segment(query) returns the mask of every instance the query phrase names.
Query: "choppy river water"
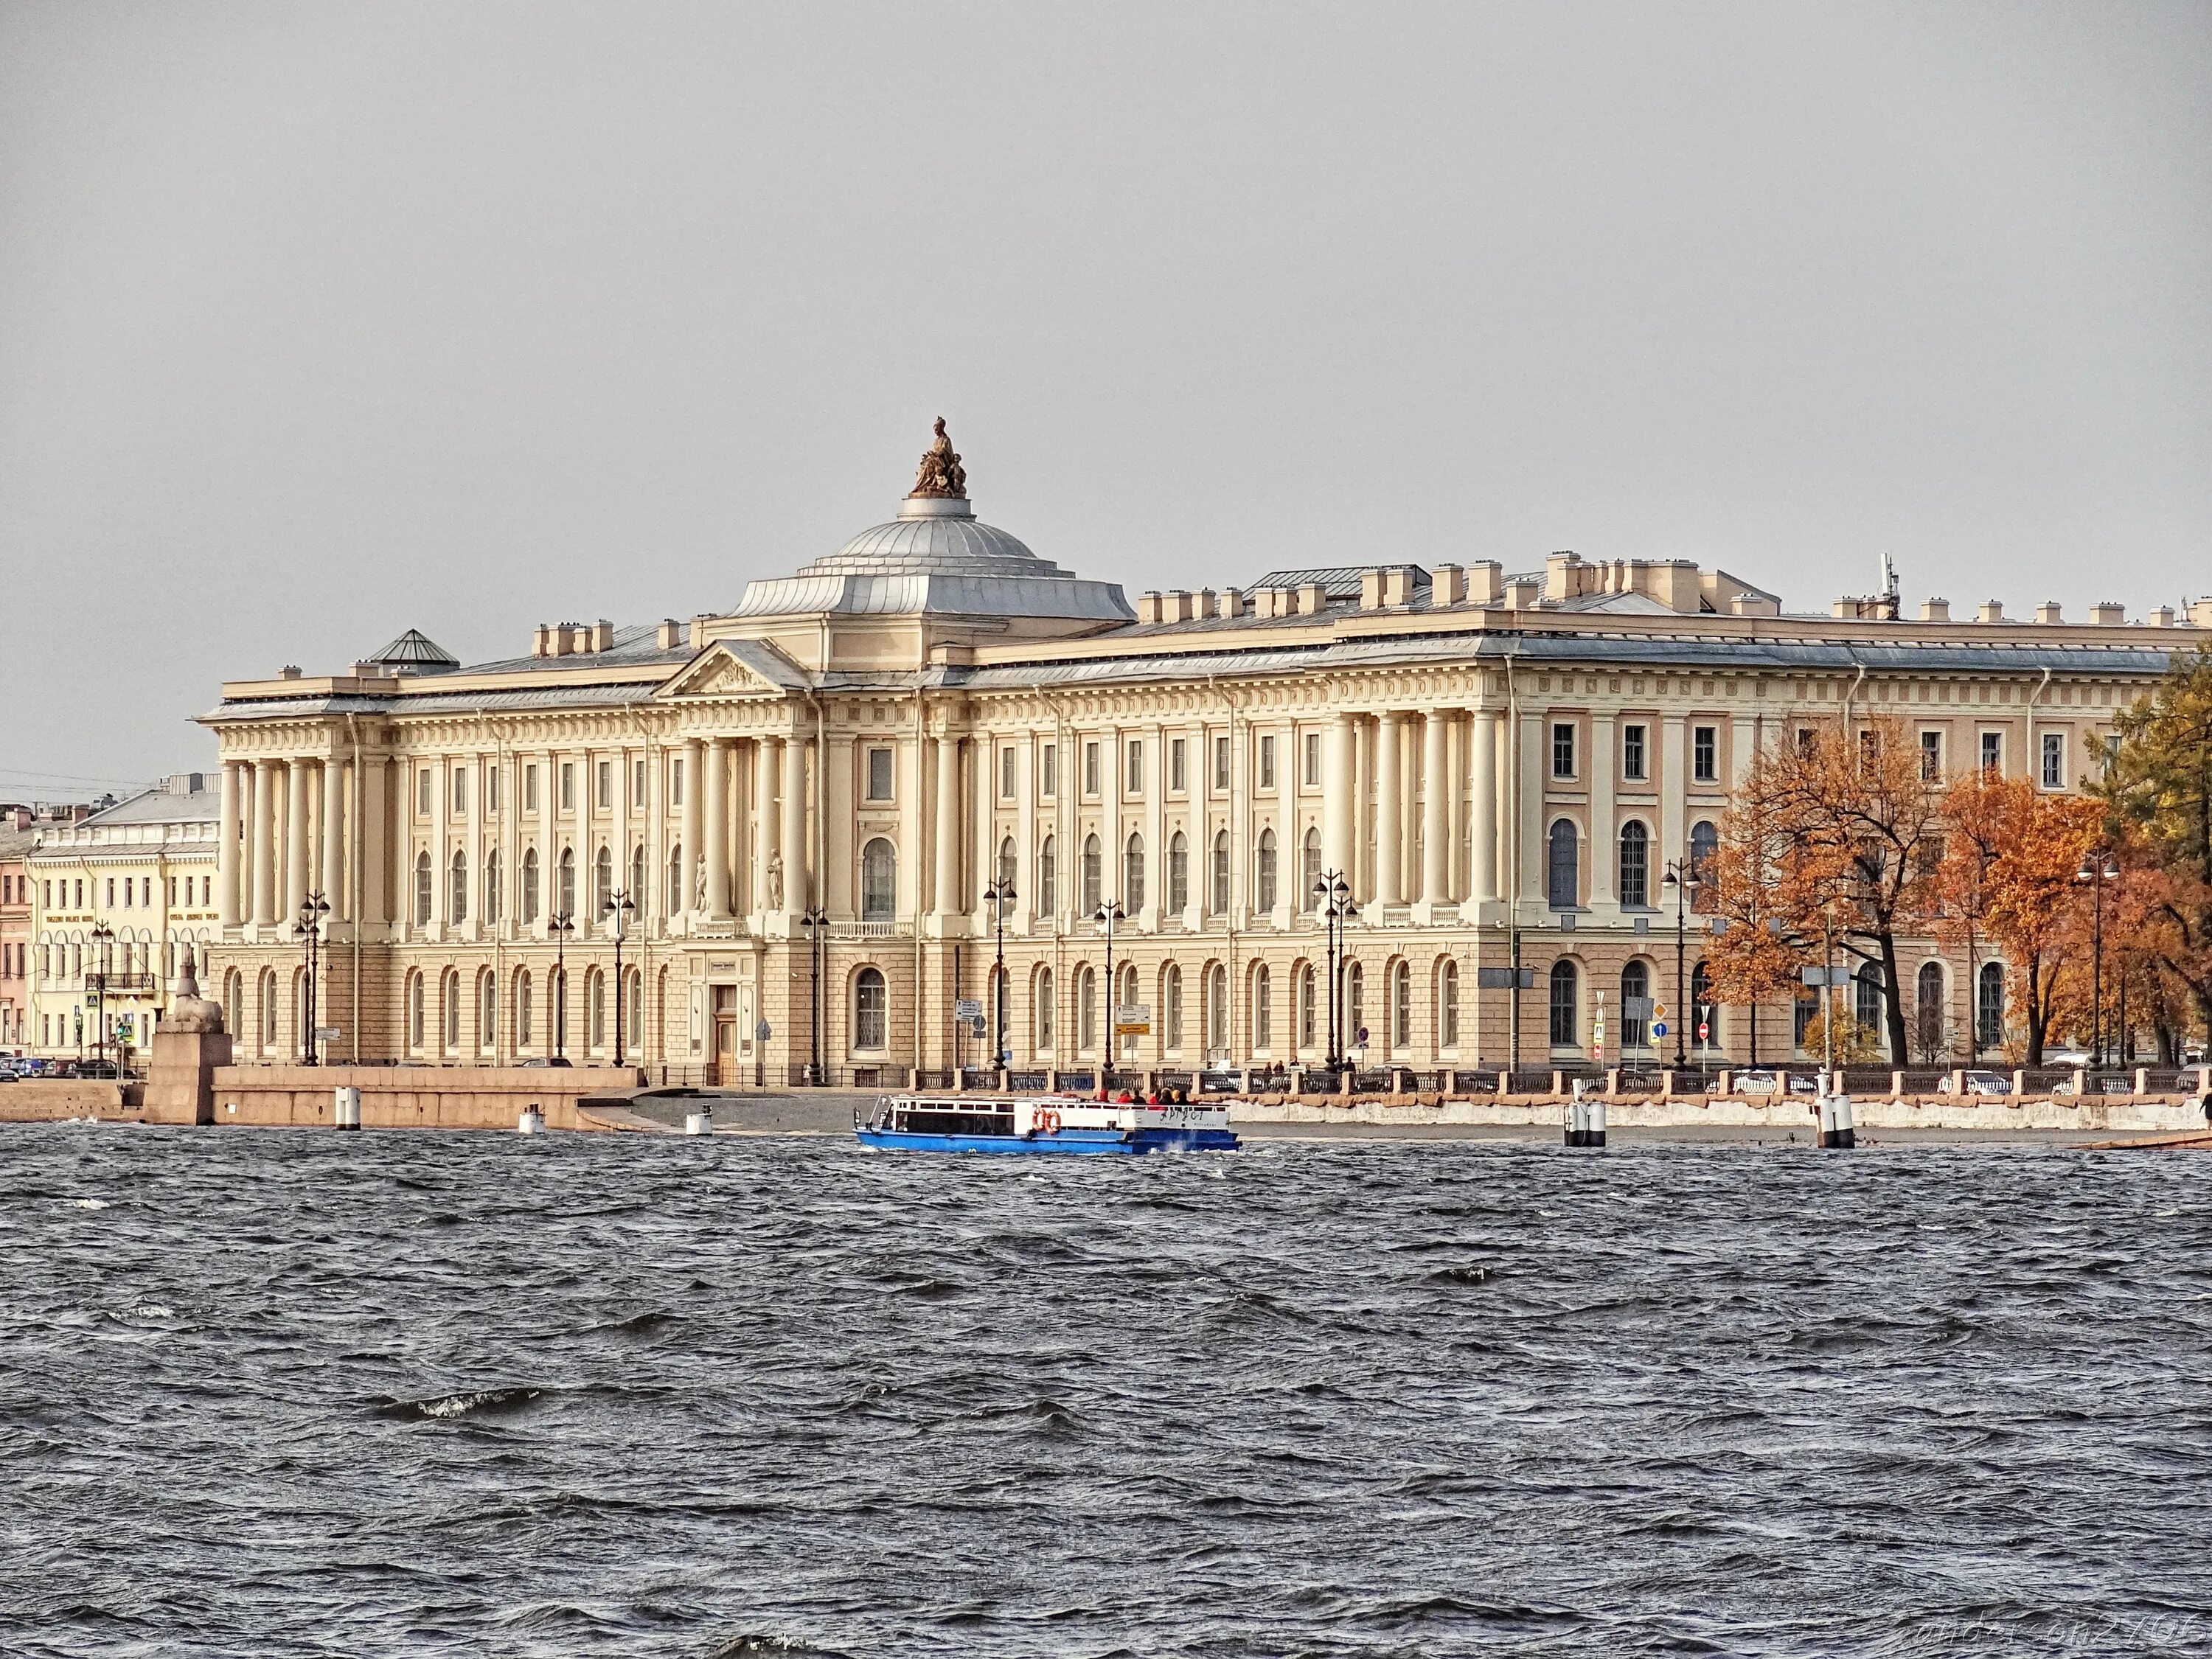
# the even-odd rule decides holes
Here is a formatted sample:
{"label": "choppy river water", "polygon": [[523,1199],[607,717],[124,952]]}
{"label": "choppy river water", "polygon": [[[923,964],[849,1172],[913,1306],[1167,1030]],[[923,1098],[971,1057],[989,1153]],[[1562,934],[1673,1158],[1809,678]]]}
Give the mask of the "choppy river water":
{"label": "choppy river water", "polygon": [[1264,1143],[1231,1157],[1069,1161],[866,1156],[836,1140],[140,1130],[55,1125],[0,1130],[0,1650],[11,1655],[1621,1655],[2196,1654],[2212,1650],[2212,1241],[2203,1157],[1977,1147],[1830,1155],[1730,1146],[1625,1146],[1601,1156],[1488,1144]]}

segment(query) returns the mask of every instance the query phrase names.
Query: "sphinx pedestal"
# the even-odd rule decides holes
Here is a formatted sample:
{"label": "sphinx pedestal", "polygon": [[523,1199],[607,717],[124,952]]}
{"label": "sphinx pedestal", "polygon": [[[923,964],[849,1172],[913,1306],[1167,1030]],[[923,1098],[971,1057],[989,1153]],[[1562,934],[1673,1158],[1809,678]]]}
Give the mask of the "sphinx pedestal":
{"label": "sphinx pedestal", "polygon": [[233,1039],[227,1032],[175,1031],[158,1028],[153,1037],[148,1079],[143,1088],[144,1122],[188,1125],[210,1124],[215,1121],[213,1073],[217,1067],[230,1066],[233,1057]]}

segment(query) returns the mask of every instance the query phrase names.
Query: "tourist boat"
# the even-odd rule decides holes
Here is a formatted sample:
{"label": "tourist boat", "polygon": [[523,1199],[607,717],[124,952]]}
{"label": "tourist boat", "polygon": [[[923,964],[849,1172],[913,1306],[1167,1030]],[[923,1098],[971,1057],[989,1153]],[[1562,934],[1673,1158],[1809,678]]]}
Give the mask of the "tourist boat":
{"label": "tourist boat", "polygon": [[918,1095],[883,1096],[865,1121],[855,1112],[855,1133],[861,1145],[873,1149],[938,1152],[1133,1155],[1162,1152],[1236,1150],[1239,1139],[1230,1130],[1227,1106],[1095,1101],[1068,1094],[1007,1097]]}

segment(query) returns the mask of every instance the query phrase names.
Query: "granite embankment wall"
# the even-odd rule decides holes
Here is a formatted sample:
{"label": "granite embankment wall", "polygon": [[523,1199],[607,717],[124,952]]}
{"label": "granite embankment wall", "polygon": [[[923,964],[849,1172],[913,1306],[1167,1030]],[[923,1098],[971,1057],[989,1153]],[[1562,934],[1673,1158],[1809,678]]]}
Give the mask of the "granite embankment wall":
{"label": "granite embankment wall", "polygon": [[[363,1127],[514,1129],[522,1110],[535,1103],[552,1129],[597,1128],[577,1114],[579,1098],[641,1088],[645,1079],[633,1068],[541,1069],[455,1067],[219,1066],[211,1071],[213,1122],[219,1125],[333,1127],[336,1090],[345,1085],[360,1089]],[[144,1120],[143,1085],[32,1079],[0,1086],[0,1122],[91,1118],[127,1121]]]}
{"label": "granite embankment wall", "polygon": [[[2207,1128],[2206,1102],[2192,1095],[2158,1097],[2016,1097],[1853,1096],[1854,1119],[1860,1130],[1929,1130],[2176,1133]],[[1525,1097],[1382,1097],[1347,1100],[1320,1096],[1267,1097],[1231,1102],[1231,1122],[1397,1126],[1487,1126],[1558,1129],[1568,1102],[1549,1095]],[[1818,1103],[1808,1097],[1734,1098],[1693,1096],[1640,1096],[1607,1098],[1608,1128],[1743,1127],[1818,1131]]]}

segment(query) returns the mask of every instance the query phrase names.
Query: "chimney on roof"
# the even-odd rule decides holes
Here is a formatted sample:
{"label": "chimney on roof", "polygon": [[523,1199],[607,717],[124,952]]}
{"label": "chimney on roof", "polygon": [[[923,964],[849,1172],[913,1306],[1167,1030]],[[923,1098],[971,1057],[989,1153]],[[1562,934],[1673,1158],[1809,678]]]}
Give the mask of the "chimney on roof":
{"label": "chimney on roof", "polygon": [[663,651],[672,651],[682,648],[684,639],[684,625],[673,618],[663,619],[658,626],[657,640],[658,648]]}
{"label": "chimney on roof", "polygon": [[2186,611],[2191,625],[2201,627],[2212,627],[2212,597],[2189,599],[2186,604]]}
{"label": "chimney on roof", "polygon": [[541,623],[537,626],[534,635],[532,654],[534,658],[544,658],[552,654],[552,629],[549,625]]}
{"label": "chimney on roof", "polygon": [[1502,567],[1498,561],[1476,561],[1468,568],[1467,598],[1474,604],[1489,605],[1499,604],[1504,596]]}
{"label": "chimney on roof", "polygon": [[2161,605],[2152,609],[2147,615],[2147,622],[2151,627],[2167,628],[2174,625],[2176,613],[2172,607]]}
{"label": "chimney on roof", "polygon": [[1139,624],[1154,624],[1159,623],[1161,612],[1161,596],[1158,591],[1146,591],[1139,595],[1136,609]]}
{"label": "chimney on roof", "polygon": [[1460,605],[1467,596],[1467,573],[1463,568],[1455,564],[1443,564],[1433,568],[1431,573],[1431,604],[1432,607]]}
{"label": "chimney on roof", "polygon": [[1948,599],[1932,597],[1923,601],[1921,609],[1920,620],[1933,622],[1948,622],[1951,619]]}
{"label": "chimney on roof", "polygon": [[1309,582],[1300,585],[1297,589],[1297,613],[1302,615],[1319,614],[1325,606],[1325,590],[1320,583]]}
{"label": "chimney on roof", "polygon": [[692,619],[690,629],[690,643],[692,649],[696,651],[704,648],[710,640],[709,618],[706,613],[697,613]]}
{"label": "chimney on roof", "polygon": [[279,678],[288,680],[296,680],[302,678],[302,670],[298,665],[288,665],[282,667],[279,672]]}
{"label": "chimney on roof", "polygon": [[1985,602],[1979,607],[1976,619],[1984,623],[2001,622],[2004,620],[2002,602],[1990,600]]}
{"label": "chimney on roof", "polygon": [[612,648],[614,635],[613,625],[608,619],[599,619],[592,631],[591,649],[595,652],[603,652]]}
{"label": "chimney on roof", "polygon": [[2122,603],[2101,602],[2091,606],[2089,621],[2094,626],[2124,626],[2126,622],[2125,607]]}
{"label": "chimney on roof", "polygon": [[1515,611],[1536,609],[1542,594],[1543,584],[1534,577],[1517,577],[1505,585],[1505,597],[1508,606]]}
{"label": "chimney on roof", "polygon": [[1236,618],[1244,614],[1243,597],[1240,591],[1231,587],[1225,587],[1219,594],[1217,615],[1224,619]]}
{"label": "chimney on roof", "polygon": [[2036,608],[2035,619],[2039,624],[2056,625],[2063,623],[2062,605],[2057,601],[2046,601]]}

